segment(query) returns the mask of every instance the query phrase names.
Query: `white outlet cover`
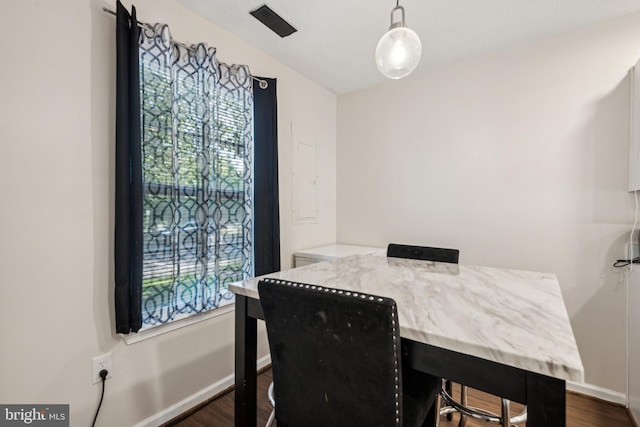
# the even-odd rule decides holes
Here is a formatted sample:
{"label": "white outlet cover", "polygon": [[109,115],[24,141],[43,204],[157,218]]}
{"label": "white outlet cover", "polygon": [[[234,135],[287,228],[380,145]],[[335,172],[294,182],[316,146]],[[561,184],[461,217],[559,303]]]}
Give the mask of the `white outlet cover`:
{"label": "white outlet cover", "polygon": [[99,374],[102,369],[106,369],[108,372],[106,379],[111,378],[113,374],[113,371],[111,357],[111,353],[108,353],[92,358],[92,374],[93,384],[100,383],[102,379]]}

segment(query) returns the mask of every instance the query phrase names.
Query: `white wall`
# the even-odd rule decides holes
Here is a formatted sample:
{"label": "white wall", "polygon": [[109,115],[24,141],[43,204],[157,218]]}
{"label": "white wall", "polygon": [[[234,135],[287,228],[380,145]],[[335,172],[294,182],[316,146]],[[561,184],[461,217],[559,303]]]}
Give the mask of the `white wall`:
{"label": "white wall", "polygon": [[[25,0],[4,5],[0,18],[0,37],[4,42],[2,66],[0,70],[0,138],[2,149],[0,157],[0,257],[1,263],[0,308],[0,403],[70,403],[72,426],[89,426],[99,399],[99,385],[91,385],[91,358],[106,352],[113,352],[114,377],[108,381],[99,426],[129,426],[149,417],[233,374],[233,312],[129,346],[113,332],[113,210],[115,46],[115,18],[101,11],[104,5],[114,10],[114,1],[84,0],[49,1]],[[139,19],[146,22],[167,22],[177,40],[189,43],[203,40],[218,48],[218,56],[226,62],[248,64],[254,74],[278,78],[282,245],[283,268],[290,267],[292,251],[335,241],[335,178],[336,96],[182,7],[175,0],[135,0]],[[320,169],[319,204],[323,207],[318,225],[293,226],[291,220],[291,171],[290,122],[317,131]],[[268,352],[263,339],[258,355]]]}
{"label": "white wall", "polygon": [[640,56],[640,13],[586,29],[447,66],[420,77],[416,76],[338,97],[338,241],[380,246],[390,242],[455,247],[461,249],[461,263],[555,272],[559,278],[586,372],[586,382],[623,396],[625,389],[625,290],[622,272],[611,267],[616,258],[621,258],[633,221],[633,201],[627,190],[628,174],[630,85],[627,73]]}

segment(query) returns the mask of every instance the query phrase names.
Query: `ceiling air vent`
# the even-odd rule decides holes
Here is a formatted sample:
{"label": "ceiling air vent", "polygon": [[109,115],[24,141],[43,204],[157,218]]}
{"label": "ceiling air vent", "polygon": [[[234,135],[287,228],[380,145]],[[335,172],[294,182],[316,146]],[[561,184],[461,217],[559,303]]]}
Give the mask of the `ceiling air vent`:
{"label": "ceiling air vent", "polygon": [[285,38],[298,30],[295,28],[282,18],[265,4],[250,12],[253,16],[281,37]]}

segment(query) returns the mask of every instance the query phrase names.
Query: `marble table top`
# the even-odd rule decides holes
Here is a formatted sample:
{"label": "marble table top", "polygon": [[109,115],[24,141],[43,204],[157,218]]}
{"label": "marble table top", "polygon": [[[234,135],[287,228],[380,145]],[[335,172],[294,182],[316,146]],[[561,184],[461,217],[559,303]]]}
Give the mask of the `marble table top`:
{"label": "marble table top", "polygon": [[380,256],[354,255],[270,274],[230,285],[230,290],[237,294],[258,299],[257,284],[261,278],[268,277],[354,291],[393,298],[397,303],[402,337],[564,380],[584,382],[584,370],[556,276],[554,274],[442,263]]}

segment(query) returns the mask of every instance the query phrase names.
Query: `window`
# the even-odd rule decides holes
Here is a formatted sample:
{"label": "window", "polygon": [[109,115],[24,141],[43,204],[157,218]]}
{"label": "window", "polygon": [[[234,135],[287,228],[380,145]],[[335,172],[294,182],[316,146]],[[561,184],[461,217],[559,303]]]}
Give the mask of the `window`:
{"label": "window", "polygon": [[253,105],[251,76],[246,66],[229,66],[217,62],[214,49],[201,44],[190,48],[172,42],[167,27],[159,25],[152,37],[144,31],[140,48],[140,71],[143,189],[143,248],[142,317],[143,329],[233,303],[233,294],[228,291],[228,283],[253,277]]}

